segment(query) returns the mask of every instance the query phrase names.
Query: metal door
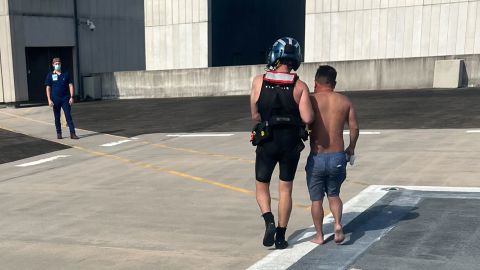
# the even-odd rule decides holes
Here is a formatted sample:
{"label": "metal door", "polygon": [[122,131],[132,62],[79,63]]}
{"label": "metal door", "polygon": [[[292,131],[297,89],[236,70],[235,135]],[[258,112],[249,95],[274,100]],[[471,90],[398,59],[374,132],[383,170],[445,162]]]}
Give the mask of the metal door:
{"label": "metal door", "polygon": [[73,52],[72,47],[27,47],[25,50],[26,56],[27,78],[28,88],[29,102],[35,102],[46,103],[47,101],[44,83],[46,76],[52,69],[51,61],[55,57],[60,57],[62,61],[62,70],[69,72],[73,82],[74,81],[73,64]]}

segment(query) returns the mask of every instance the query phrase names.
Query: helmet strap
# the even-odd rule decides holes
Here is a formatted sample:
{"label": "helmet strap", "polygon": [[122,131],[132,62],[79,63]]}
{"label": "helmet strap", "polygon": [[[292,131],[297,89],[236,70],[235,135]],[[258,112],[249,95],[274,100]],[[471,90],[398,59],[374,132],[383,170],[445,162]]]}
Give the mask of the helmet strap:
{"label": "helmet strap", "polygon": [[281,65],[280,60],[281,59],[277,59],[274,64],[273,70],[275,70]]}
{"label": "helmet strap", "polygon": [[267,68],[266,66],[265,71],[272,71],[277,69],[281,64],[279,59],[277,59],[273,65],[267,65]]}

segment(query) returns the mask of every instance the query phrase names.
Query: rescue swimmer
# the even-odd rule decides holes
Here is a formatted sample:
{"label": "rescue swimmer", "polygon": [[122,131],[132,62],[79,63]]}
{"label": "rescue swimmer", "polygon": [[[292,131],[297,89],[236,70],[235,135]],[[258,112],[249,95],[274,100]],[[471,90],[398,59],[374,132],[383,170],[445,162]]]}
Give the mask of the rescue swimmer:
{"label": "rescue swimmer", "polygon": [[[262,245],[269,247],[275,244],[275,248],[282,249],[288,247],[288,243],[285,239],[285,235],[292,208],[292,191],[294,179],[301,152],[305,147],[303,142],[309,137],[305,126],[310,124],[314,118],[308,87],[304,82],[300,80],[297,74],[291,72],[298,69],[302,61],[302,52],[300,44],[294,38],[288,37],[279,38],[273,45],[267,57],[266,73],[256,76],[253,80],[250,101],[252,119],[257,122],[252,132],[251,141],[256,148],[255,174],[256,180],[256,199],[265,222],[265,232]],[[270,181],[275,167],[278,162],[280,171],[279,176],[278,223],[276,227],[274,216],[271,211]]]}

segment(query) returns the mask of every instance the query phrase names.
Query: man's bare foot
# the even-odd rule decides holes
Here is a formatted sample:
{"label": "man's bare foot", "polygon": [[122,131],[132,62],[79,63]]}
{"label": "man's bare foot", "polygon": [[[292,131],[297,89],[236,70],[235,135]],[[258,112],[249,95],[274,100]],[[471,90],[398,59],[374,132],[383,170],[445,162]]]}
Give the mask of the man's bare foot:
{"label": "man's bare foot", "polygon": [[324,243],[324,239],[323,235],[318,235],[318,234],[314,237],[315,238],[309,241],[315,243],[319,245],[325,244]]}
{"label": "man's bare foot", "polygon": [[334,239],[335,243],[339,244],[343,242],[345,238],[345,237],[342,226],[338,225],[340,226],[335,226],[334,237]]}

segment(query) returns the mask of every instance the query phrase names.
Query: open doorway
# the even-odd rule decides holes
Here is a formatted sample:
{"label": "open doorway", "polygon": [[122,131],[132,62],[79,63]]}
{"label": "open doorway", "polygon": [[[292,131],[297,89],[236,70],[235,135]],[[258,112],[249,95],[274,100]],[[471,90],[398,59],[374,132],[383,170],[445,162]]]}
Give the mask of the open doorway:
{"label": "open doorway", "polygon": [[44,84],[46,76],[52,69],[51,62],[54,57],[60,57],[62,61],[62,70],[69,72],[73,82],[75,75],[73,72],[73,47],[26,47],[25,50],[26,56],[27,78],[29,102],[36,103],[46,103],[47,101]]}
{"label": "open doorway", "polygon": [[224,66],[241,65],[264,64],[266,60],[267,53],[274,42],[281,37],[287,36],[295,38],[301,45],[304,49],[305,23],[305,0],[231,0],[227,1],[223,0],[211,0],[210,8],[211,10],[211,66]]}

